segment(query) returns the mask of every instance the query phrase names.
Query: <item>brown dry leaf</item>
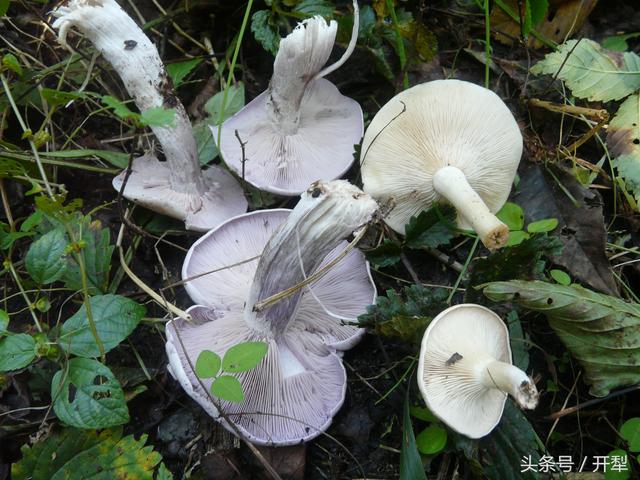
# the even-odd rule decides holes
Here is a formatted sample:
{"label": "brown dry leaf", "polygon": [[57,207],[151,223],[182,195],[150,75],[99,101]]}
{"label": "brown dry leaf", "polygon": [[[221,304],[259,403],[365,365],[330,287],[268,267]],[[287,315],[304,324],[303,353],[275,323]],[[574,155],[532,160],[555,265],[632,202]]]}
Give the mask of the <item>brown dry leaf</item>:
{"label": "brown dry leaf", "polygon": [[[598,0],[550,0],[546,18],[533,29],[544,38],[557,43],[561,43],[580,29],[591,12],[596,5]],[[520,25],[514,21],[496,4],[492,11],[490,21],[494,37],[499,41],[507,45],[512,45],[515,39],[520,38]],[[539,48],[545,46],[530,33],[528,41],[528,45],[533,48]],[[502,0],[513,12],[518,12],[518,0]],[[521,2],[523,10],[527,0],[525,0]]]}

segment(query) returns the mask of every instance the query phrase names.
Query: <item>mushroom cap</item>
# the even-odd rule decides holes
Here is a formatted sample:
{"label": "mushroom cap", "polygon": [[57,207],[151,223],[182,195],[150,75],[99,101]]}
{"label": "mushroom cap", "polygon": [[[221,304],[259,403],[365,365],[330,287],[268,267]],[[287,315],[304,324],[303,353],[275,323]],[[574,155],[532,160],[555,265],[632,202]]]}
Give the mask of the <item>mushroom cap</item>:
{"label": "mushroom cap", "polygon": [[[442,198],[433,188],[433,176],[439,168],[450,165],[460,169],[473,189],[477,192],[492,213],[497,212],[504,204],[509,194],[522,152],[522,135],[515,119],[503,101],[492,91],[468,82],[457,80],[438,80],[417,85],[396,95],[376,114],[365,134],[361,151],[361,167],[364,190],[381,203],[393,200],[394,207],[384,221],[397,232],[403,234],[408,220]],[[458,220],[460,228],[471,228],[460,216]]]}
{"label": "mushroom cap", "polygon": [[[192,194],[179,192],[170,187],[170,169],[166,162],[160,162],[155,156],[146,155],[135,159],[123,193],[124,197],[153,211],[185,221],[186,228],[199,231],[207,231],[219,225],[223,222],[246,211],[248,205],[242,189],[230,173],[220,167],[213,165],[202,172],[206,192],[199,196],[194,185]],[[126,175],[126,170],[113,178],[112,185],[119,193]]]}
{"label": "mushroom cap", "polygon": [[[259,189],[282,195],[300,195],[312,183],[318,180],[328,181],[341,177],[350,167],[354,160],[354,145],[358,144],[363,135],[364,127],[361,107],[356,101],[342,95],[332,83],[319,77],[308,84],[301,102],[298,128],[296,133],[287,135],[279,131],[267,114],[266,104],[269,92],[263,92],[237,113],[222,124],[219,149],[226,163],[233,171],[242,176],[242,148],[235,134],[236,129],[245,147],[245,166],[244,179]],[[218,138],[218,127],[211,127],[216,142]]]}
{"label": "mushroom cap", "polygon": [[473,304],[461,304],[446,309],[432,320],[425,333],[422,341],[417,375],[419,388],[429,410],[451,428],[471,438],[479,438],[489,433],[500,421],[508,394],[496,388],[489,388],[481,384],[477,378],[478,370],[492,359],[511,364],[511,351],[509,340],[508,328],[498,315],[485,307]]}
{"label": "mushroom cap", "polygon": [[[269,239],[291,212],[285,209],[258,211],[235,217],[202,237],[189,249],[182,273],[187,291],[193,300],[201,305],[188,309],[194,320],[190,323],[178,318],[167,324],[167,349],[171,371],[192,398],[214,417],[218,413],[191,368],[202,350],[207,349],[222,355],[231,346],[247,341],[263,341],[269,344],[268,356],[253,370],[238,375],[246,397],[243,403],[220,402],[229,419],[254,443],[265,445],[290,445],[310,440],[326,429],[343,402],[346,389],[346,376],[339,352],[352,346],[364,335],[364,330],[351,325],[342,325],[338,317],[356,317],[375,301],[376,291],[364,255],[356,249],[352,250],[327,273],[311,284],[301,297],[293,321],[280,337],[258,332],[246,325],[244,310],[260,255]],[[320,268],[344,250],[347,242],[343,242],[322,261]],[[190,364],[185,355],[185,349],[189,354]],[[207,389],[211,381],[203,381]],[[232,431],[231,427],[222,421],[226,428]]]}

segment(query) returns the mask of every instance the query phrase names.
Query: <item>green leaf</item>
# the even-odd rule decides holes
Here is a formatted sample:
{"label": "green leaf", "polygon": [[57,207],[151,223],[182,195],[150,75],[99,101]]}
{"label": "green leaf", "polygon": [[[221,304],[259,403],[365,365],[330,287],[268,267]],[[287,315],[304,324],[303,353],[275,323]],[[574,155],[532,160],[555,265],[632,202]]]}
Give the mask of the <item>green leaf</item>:
{"label": "green leaf", "polygon": [[229,348],[225,354],[222,361],[222,368],[225,372],[236,373],[247,371],[257,366],[267,353],[268,349],[268,344],[264,342],[244,342]]}
{"label": "green leaf", "polygon": [[166,109],[162,107],[153,107],[145,110],[140,117],[140,123],[145,126],[151,126],[170,127],[175,119],[176,111],[175,109]]}
{"label": "green leaf", "polygon": [[408,395],[405,395],[405,399],[403,411],[402,441],[400,459],[400,480],[427,480],[421,458],[417,448],[416,441],[410,416],[410,408]]}
{"label": "green leaf", "polygon": [[168,64],[166,67],[167,72],[171,79],[175,87],[180,86],[185,78],[202,62],[202,59],[198,59],[196,58],[176,63]]}
{"label": "green leaf", "polygon": [[640,306],[615,297],[597,293],[577,285],[566,286],[538,281],[526,281],[514,280],[507,282],[494,282],[483,286],[483,292],[490,299],[497,302],[514,302],[528,309],[540,312],[546,315],[550,325],[565,346],[582,365],[585,373],[583,377],[586,383],[591,386],[590,393],[599,397],[607,395],[612,388],[640,383]]}
{"label": "green leaf", "polygon": [[608,453],[606,457],[606,464],[604,476],[604,480],[626,480],[631,478],[631,469],[627,452],[619,448]]}
{"label": "green leaf", "polygon": [[6,15],[7,12],[10,4],[10,0],[0,0],[0,16],[2,16]]}
{"label": "green leaf", "polygon": [[115,115],[125,120],[132,119],[138,119],[140,115],[130,110],[124,103],[112,96],[107,95],[101,97],[102,102],[108,107],[112,108]]}
{"label": "green leaf", "polygon": [[506,202],[502,208],[497,212],[496,217],[501,221],[507,225],[510,231],[518,231],[523,229],[524,225],[524,212],[522,208],[518,205],[510,202]]}
{"label": "green leaf", "polygon": [[195,367],[195,373],[199,378],[204,379],[212,378],[218,375],[222,362],[221,358],[214,352],[207,350],[203,350],[198,356]]}
{"label": "green leaf", "polygon": [[455,211],[451,207],[435,205],[434,207],[422,212],[417,216],[410,219],[405,229],[405,245],[410,248],[414,249],[425,248],[435,248],[441,245],[446,245],[455,235],[454,219]]}
{"label": "green leaf", "polygon": [[597,43],[591,40],[582,38],[580,41],[570,40],[559,46],[557,51],[549,54],[541,61],[531,68],[532,73],[538,75],[543,74],[556,75],[565,82],[574,96],[592,101],[608,101],[621,99],[640,89],[640,57],[631,51],[623,53],[606,50]]}
{"label": "green leaf", "polygon": [[552,231],[558,226],[558,219],[554,218],[544,219],[533,222],[527,225],[527,231],[530,233],[544,233]]}
{"label": "green leaf", "polygon": [[433,455],[438,453],[443,450],[446,445],[447,439],[447,433],[444,428],[437,426],[429,426],[419,433],[416,439],[417,447],[421,454],[429,455]]}
{"label": "green leaf", "polygon": [[29,365],[36,357],[36,343],[33,337],[27,334],[15,334],[0,340],[0,372],[4,372],[21,369]]}
{"label": "green leaf", "polygon": [[[84,480],[90,478],[94,480],[122,480],[126,479],[153,480],[153,472],[161,460],[160,454],[154,451],[152,446],[145,446],[148,437],[144,435],[137,441],[132,435],[122,438],[120,429],[104,430],[100,432],[79,430],[67,428],[30,447],[26,444],[21,447],[22,459],[12,467],[12,477],[16,480]],[[165,474],[160,463],[157,479],[170,479]]]}
{"label": "green leaf", "polygon": [[410,414],[415,418],[428,422],[439,422],[439,419],[427,408],[423,407],[411,406],[410,409]]}
{"label": "green leaf", "polygon": [[29,274],[34,281],[40,285],[46,285],[54,282],[62,278],[66,271],[66,266],[65,253],[68,243],[67,237],[63,231],[59,229],[54,229],[41,237],[30,246],[25,258],[25,266]]}
{"label": "green leaf", "polygon": [[[15,55],[9,53],[4,55],[2,59],[2,66],[16,73],[19,77],[23,77],[23,71],[19,61]],[[15,91],[14,94],[15,96]]]}
{"label": "green leaf", "polygon": [[402,248],[399,244],[386,238],[383,243],[379,246],[366,252],[367,259],[372,263],[380,267],[385,267],[393,265],[399,262],[401,259]]}
{"label": "green leaf", "polygon": [[73,358],[68,362],[67,369],[63,369],[57,372],[52,379],[51,390],[54,411],[62,422],[68,425],[84,429],[101,429],[123,424],[129,422],[129,413],[122,388],[108,367],[95,360],[80,358]]}
{"label": "green leaf", "polygon": [[640,94],[634,94],[625,100],[621,105],[609,125],[606,142],[612,156],[616,157],[614,163],[627,188],[632,191],[638,202],[640,201]]}
{"label": "green leaf", "polygon": [[297,4],[293,10],[294,12],[303,14],[309,16],[319,15],[323,17],[328,18],[332,17],[335,8],[331,1],[325,0],[302,0]]}
{"label": "green leaf", "polygon": [[[137,303],[125,297],[110,294],[93,296],[90,300],[91,312],[98,336],[102,342],[106,352],[112,350],[132,332],[145,314],[145,308]],[[60,346],[70,353],[78,356],[90,358],[97,357],[101,354],[91,330],[87,313],[84,303],[79,310],[63,324],[59,341]]]}
{"label": "green leaf", "polygon": [[95,156],[100,158],[110,163],[115,167],[124,169],[128,166],[129,160],[129,154],[121,152],[107,150],[87,149],[77,149],[75,150],[66,150],[55,152],[47,152],[45,156],[55,158],[63,158],[67,159],[74,158],[85,158]]}
{"label": "green leaf", "polygon": [[58,90],[46,88],[43,88],[41,92],[42,97],[48,102],[50,106],[54,106],[65,105],[70,102],[77,99],[82,98],[86,98],[86,94],[82,92],[66,92]]}
{"label": "green leaf", "polygon": [[524,35],[527,36],[533,28],[545,18],[548,7],[548,3],[547,0],[526,0],[525,5],[525,12],[523,26],[522,30]]}
{"label": "green leaf", "polygon": [[209,124],[205,121],[199,121],[194,125],[193,130],[194,136],[196,140],[199,161],[201,165],[205,165],[212,161],[219,153]]}
{"label": "green leaf", "polygon": [[242,386],[238,380],[235,377],[227,375],[223,375],[214,380],[211,386],[211,393],[216,397],[229,402],[240,403],[244,400],[244,396]]}
{"label": "green leaf", "polygon": [[550,275],[558,284],[563,285],[570,285],[571,283],[571,279],[569,275],[565,272],[561,270],[556,269],[552,269],[549,273]]}
{"label": "green leaf", "polygon": [[8,327],[10,319],[8,313],[4,310],[0,309],[0,337],[4,336],[8,334]]}
{"label": "green leaf", "polygon": [[156,480],[173,480],[174,478],[170,471],[167,468],[164,464],[165,463],[161,463],[158,469]]}
{"label": "green leaf", "polygon": [[524,332],[520,321],[517,312],[512,311],[507,314],[506,321],[509,331],[509,339],[512,352],[513,364],[525,372],[528,368],[529,364],[528,341],[528,337]]}
{"label": "green leaf", "polygon": [[257,10],[252,16],[251,25],[251,29],[256,39],[266,51],[270,52],[274,57],[277,53],[280,39],[278,28],[271,23],[271,12],[268,10]]}
{"label": "green leaf", "polygon": [[505,246],[514,246],[519,245],[526,240],[530,238],[530,236],[527,232],[521,231],[511,231],[507,242]]}
{"label": "green leaf", "polygon": [[206,102],[203,108],[209,116],[207,122],[211,125],[219,125],[225,93],[226,92],[227,97],[224,112],[223,121],[231,117],[243,108],[245,104],[245,90],[243,82],[239,82],[217,93]]}
{"label": "green leaf", "polygon": [[31,232],[7,232],[0,228],[0,250],[8,250],[14,243],[16,241],[22,238],[31,236],[34,234]]}
{"label": "green leaf", "polygon": [[638,37],[640,36],[640,33],[630,33],[632,34],[618,35],[604,38],[602,42],[602,46],[606,49],[614,51],[623,52],[629,49],[629,46],[627,40]]}
{"label": "green leaf", "polygon": [[640,418],[635,417],[628,420],[621,426],[620,431],[620,436],[627,441],[629,451],[634,452],[640,452]]}

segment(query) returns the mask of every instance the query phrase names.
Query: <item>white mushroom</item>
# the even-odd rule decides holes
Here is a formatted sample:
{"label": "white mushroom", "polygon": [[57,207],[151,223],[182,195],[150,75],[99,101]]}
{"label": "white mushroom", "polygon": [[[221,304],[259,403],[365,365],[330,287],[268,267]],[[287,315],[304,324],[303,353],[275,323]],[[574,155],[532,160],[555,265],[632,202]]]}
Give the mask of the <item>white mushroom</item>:
{"label": "white mushroom", "polygon": [[538,394],[535,384],[527,374],[512,364],[509,336],[507,327],[498,315],[485,307],[473,304],[462,304],[446,309],[432,320],[423,337],[418,367],[418,385],[428,408],[450,428],[471,438],[479,438],[490,433],[500,421],[508,393],[521,408],[532,409],[538,405]]}
{"label": "white mushroom", "polygon": [[[342,95],[332,83],[322,78],[342,65],[351,54],[357,41],[359,21],[357,2],[354,0],[354,24],[350,44],[339,61],[321,71],[332,51],[337,30],[337,22],[327,23],[320,15],[304,20],[285,38],[281,40],[268,90],[259,95],[239,112],[218,127],[212,127],[214,138],[217,142],[220,128],[220,151],[227,165],[257,188],[282,195],[299,195],[313,182],[319,180],[327,181],[339,178],[349,169],[354,160],[354,145],[359,143],[364,129],[361,108],[357,102]],[[236,130],[244,147],[237,138]]]}
{"label": "white mushroom", "polygon": [[438,80],[415,86],[393,97],[377,114],[366,131],[361,152],[361,164],[364,190],[382,203],[392,199],[395,206],[385,220],[391,228],[402,234],[409,219],[441,200],[452,204],[458,212],[458,223],[461,228],[473,228],[488,249],[503,247],[508,238],[508,227],[493,215],[503,206],[509,194],[522,152],[522,136],[516,121],[504,102],[492,91],[468,82],[456,80]]}
{"label": "white mushroom", "polygon": [[[152,154],[135,159],[123,193],[125,197],[150,209],[185,221],[186,228],[203,231],[211,229],[226,219],[246,211],[247,203],[242,190],[233,177],[220,167],[212,166],[202,172],[198,159],[197,148],[191,125],[183,106],[177,98],[156,47],[138,26],[114,0],[72,0],[52,12],[57,18],[52,26],[59,29],[59,42],[65,45],[69,29],[75,27],[87,38],[113,67],[121,78],[125,87],[141,112],[151,108],[170,108],[176,110],[172,125],[151,127],[162,147],[167,162],[161,162]],[[125,171],[113,179],[113,187],[120,192],[125,176]]]}

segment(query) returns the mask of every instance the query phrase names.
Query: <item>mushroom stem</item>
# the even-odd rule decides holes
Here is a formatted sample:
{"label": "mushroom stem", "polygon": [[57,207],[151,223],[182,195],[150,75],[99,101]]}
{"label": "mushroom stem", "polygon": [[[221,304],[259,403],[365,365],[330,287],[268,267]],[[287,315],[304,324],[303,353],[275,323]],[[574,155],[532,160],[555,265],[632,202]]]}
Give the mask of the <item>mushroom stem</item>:
{"label": "mushroom stem", "polygon": [[456,208],[459,215],[470,224],[484,245],[491,251],[501,247],[507,242],[509,234],[509,228],[495,216],[488,208],[482,199],[469,183],[461,170],[452,166],[446,166],[438,170],[433,177],[434,189]]}
{"label": "mushroom stem", "polygon": [[496,388],[512,396],[521,408],[528,409],[533,409],[537,406],[538,400],[538,394],[536,386],[527,374],[513,365],[496,360],[490,360],[482,369],[480,374],[482,383],[487,387],[492,388]]}
{"label": "mushroom stem", "polygon": [[113,67],[121,78],[128,93],[134,100],[139,110],[143,112],[151,108],[161,108],[174,109],[175,113],[174,119],[171,126],[150,126],[162,147],[170,170],[169,180],[172,189],[178,192],[202,194],[206,191],[197,153],[197,147],[190,122],[183,106],[176,96],[171,81],[155,46],[127,13],[113,0],[70,0],[68,4],[54,11],[54,15],[58,17],[53,26],[59,29],[59,42],[65,46],[67,34],[71,27],[77,28],[95,47]]}
{"label": "mushroom stem", "polygon": [[299,203],[286,220],[274,234],[266,245],[259,262],[245,309],[245,320],[250,327],[263,334],[276,337],[284,332],[294,316],[304,288],[258,311],[255,307],[258,303],[301,282],[316,270],[326,256],[330,252],[346,237],[369,222],[378,208],[375,201],[347,181],[340,180],[326,183],[316,182],[303,194]]}

